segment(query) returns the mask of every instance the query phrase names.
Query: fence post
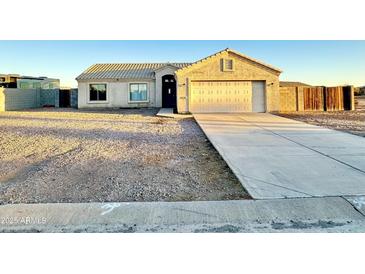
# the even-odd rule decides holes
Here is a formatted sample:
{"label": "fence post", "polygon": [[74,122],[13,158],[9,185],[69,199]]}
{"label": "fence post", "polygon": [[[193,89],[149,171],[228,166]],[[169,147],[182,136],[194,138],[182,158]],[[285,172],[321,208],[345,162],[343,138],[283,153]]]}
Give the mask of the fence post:
{"label": "fence post", "polygon": [[0,88],[0,111],[4,111],[6,110],[5,107],[5,89],[1,87]]}
{"label": "fence post", "polygon": [[296,111],[299,111],[299,101],[298,103],[299,99],[298,90],[298,86],[296,86],[295,89],[295,93],[296,107]]}
{"label": "fence post", "polygon": [[298,111],[304,111],[304,90],[303,86],[299,86],[301,87],[297,87],[298,95]]}
{"label": "fence post", "polygon": [[354,90],[354,86],[351,86],[351,110],[355,110],[355,101]]}
{"label": "fence post", "polygon": [[326,111],[327,111],[327,94],[326,90],[327,92],[327,87],[323,86],[323,110]]}

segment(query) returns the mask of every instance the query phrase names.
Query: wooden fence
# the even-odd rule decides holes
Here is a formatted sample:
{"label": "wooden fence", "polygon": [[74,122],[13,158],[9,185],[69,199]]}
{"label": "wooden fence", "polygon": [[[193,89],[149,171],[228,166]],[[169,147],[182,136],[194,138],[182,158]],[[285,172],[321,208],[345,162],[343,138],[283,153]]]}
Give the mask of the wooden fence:
{"label": "wooden fence", "polygon": [[304,111],[312,110],[317,111],[323,111],[324,109],[324,96],[323,87],[304,87],[303,90]]}
{"label": "wooden fence", "polygon": [[344,105],[344,92],[342,87],[329,87],[331,88],[326,88],[325,91],[326,103],[325,108],[327,111],[344,110],[345,110]]}
{"label": "wooden fence", "polygon": [[352,86],[324,87],[295,86],[297,87],[280,87],[280,112],[303,111],[329,111],[354,110],[354,90]]}

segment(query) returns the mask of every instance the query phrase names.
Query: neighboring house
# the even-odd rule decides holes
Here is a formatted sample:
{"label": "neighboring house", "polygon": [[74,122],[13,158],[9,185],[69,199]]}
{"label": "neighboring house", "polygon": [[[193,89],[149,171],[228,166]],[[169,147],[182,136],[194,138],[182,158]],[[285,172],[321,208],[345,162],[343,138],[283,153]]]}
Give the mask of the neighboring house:
{"label": "neighboring house", "polygon": [[21,76],[17,74],[0,74],[0,87],[11,88],[16,88],[17,86],[17,79]]}
{"label": "neighboring house", "polygon": [[257,112],[278,111],[280,106],[279,77],[281,70],[230,49],[226,49],[194,63],[154,63],[132,64],[94,64],[75,79],[78,81],[78,108],[111,108],[148,107],[160,107],[175,108],[179,113],[198,112]]}
{"label": "neighboring house", "polygon": [[22,76],[18,74],[0,74],[0,87],[12,88],[27,89],[56,89],[60,88],[60,80],[46,77],[38,77],[26,76]]}
{"label": "neighboring house", "polygon": [[[41,77],[21,76],[17,74],[0,74],[0,111],[19,110],[30,108],[46,107],[68,107],[72,105],[69,101],[71,100],[65,96],[70,97],[70,92],[60,92],[60,80],[46,77]],[[66,104],[60,104],[61,99],[64,99],[61,103],[66,101]]]}
{"label": "neighboring house", "polygon": [[60,80],[46,77],[37,77],[23,76],[17,79],[17,87],[21,89],[59,89],[60,87]]}

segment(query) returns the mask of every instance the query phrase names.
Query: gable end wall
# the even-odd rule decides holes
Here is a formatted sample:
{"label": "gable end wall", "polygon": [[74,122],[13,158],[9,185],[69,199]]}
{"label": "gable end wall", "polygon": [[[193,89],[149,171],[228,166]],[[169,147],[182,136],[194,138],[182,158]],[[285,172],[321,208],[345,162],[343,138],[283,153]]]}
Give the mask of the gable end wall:
{"label": "gable end wall", "polygon": [[[233,80],[266,81],[266,111],[270,112],[273,111],[278,111],[280,106],[279,79],[280,73],[265,67],[252,61],[248,60],[233,53],[227,52],[223,52],[219,54],[185,69],[179,70],[176,73],[177,83],[178,113],[185,113],[189,112],[188,101],[189,101],[190,83],[194,80]],[[234,71],[221,71],[221,58],[232,58],[234,61]]]}

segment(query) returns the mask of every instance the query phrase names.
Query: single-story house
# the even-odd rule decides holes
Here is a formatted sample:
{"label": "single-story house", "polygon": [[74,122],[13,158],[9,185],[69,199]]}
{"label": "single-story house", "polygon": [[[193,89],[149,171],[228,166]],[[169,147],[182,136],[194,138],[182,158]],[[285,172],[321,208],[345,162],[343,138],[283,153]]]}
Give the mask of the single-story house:
{"label": "single-story house", "polygon": [[78,82],[78,108],[117,108],[140,107],[159,107],[174,108],[180,113],[217,112],[261,112],[278,111],[280,106],[279,77],[281,70],[231,49],[226,49],[193,63],[159,63],[97,64],[93,65],[76,78]]}

